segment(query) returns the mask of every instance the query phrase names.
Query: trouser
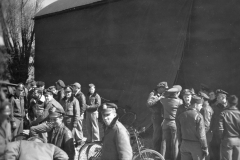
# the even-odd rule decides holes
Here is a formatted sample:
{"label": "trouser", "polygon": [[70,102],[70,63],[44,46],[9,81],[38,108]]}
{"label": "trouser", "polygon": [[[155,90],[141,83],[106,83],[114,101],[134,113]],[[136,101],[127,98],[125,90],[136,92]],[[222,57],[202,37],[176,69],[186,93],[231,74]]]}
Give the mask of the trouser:
{"label": "trouser", "polygon": [[207,143],[208,147],[209,154],[205,157],[205,160],[210,160],[210,158],[212,155],[212,151],[210,146],[211,140],[212,142],[213,133],[210,131],[209,130],[206,134]]}
{"label": "trouser", "polygon": [[[14,117],[14,120],[16,124],[16,127],[13,131],[13,137],[21,133],[23,133],[23,119],[22,118],[18,118]],[[20,137],[15,140],[21,140],[21,137]]]}
{"label": "trouser", "polygon": [[161,145],[162,139],[162,129],[161,125],[163,121],[163,118],[161,114],[159,113],[153,113],[151,118],[153,126],[153,136],[152,141],[154,150],[157,150],[155,151],[160,152]]}
{"label": "trouser", "polygon": [[204,160],[203,153],[201,147],[200,142],[196,142],[192,141],[183,140],[180,147],[181,156],[181,160]]}
{"label": "trouser", "polygon": [[163,157],[165,157],[167,145],[167,141],[171,140],[171,152],[172,158],[170,159],[175,160],[176,160],[178,155],[178,144],[177,133],[177,129],[176,125],[175,120],[170,120],[164,119],[163,123],[162,128],[163,133],[162,136],[161,151],[160,151]]}
{"label": "trouser", "polygon": [[224,138],[221,143],[221,160],[240,160],[240,139],[239,137],[235,137],[233,138]]}
{"label": "trouser", "polygon": [[75,135],[74,136],[77,142],[79,142],[83,141],[83,114],[80,118],[80,120],[78,122],[77,127],[75,131]]}
{"label": "trouser", "polygon": [[87,134],[88,132],[87,137],[87,141],[90,142],[99,141],[100,139],[99,131],[98,118],[98,111],[94,111],[96,112],[86,112],[86,120]]}
{"label": "trouser", "polygon": [[220,147],[221,139],[220,139],[218,131],[214,131],[213,134],[212,140],[210,144],[210,145],[212,152],[211,160],[219,160],[220,158]]}
{"label": "trouser", "polygon": [[36,126],[32,126],[30,129],[30,135],[31,137],[36,136],[44,139],[45,142],[47,142],[47,132],[49,132],[52,128],[53,130],[53,127],[50,123],[46,122],[47,123],[42,123]]}

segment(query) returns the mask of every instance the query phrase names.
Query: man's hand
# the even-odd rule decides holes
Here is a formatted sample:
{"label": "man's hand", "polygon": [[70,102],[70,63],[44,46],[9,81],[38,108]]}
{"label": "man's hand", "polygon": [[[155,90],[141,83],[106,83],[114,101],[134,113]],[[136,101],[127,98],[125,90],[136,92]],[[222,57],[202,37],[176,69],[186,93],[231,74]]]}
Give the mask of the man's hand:
{"label": "man's hand", "polygon": [[209,152],[207,148],[206,149],[202,149],[203,155],[203,157],[205,157],[209,155]]}

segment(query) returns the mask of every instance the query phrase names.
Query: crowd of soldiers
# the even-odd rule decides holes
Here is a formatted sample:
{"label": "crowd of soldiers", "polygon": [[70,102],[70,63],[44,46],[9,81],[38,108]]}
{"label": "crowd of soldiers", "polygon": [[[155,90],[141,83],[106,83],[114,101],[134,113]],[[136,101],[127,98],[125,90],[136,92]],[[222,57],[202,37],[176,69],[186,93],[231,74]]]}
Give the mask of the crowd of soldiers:
{"label": "crowd of soldiers", "polygon": [[[86,97],[81,91],[81,85],[76,82],[73,84],[66,86],[62,80],[58,80],[54,85],[45,89],[45,83],[41,81],[34,82],[36,81],[29,82],[25,87],[23,84],[19,84],[9,90],[5,90],[4,99],[0,101],[1,124],[2,128],[0,130],[0,159],[19,160],[28,160],[37,159],[46,160],[50,159],[67,160],[74,160],[77,146],[81,146],[85,143],[100,141],[98,117],[100,110],[105,127],[105,132],[108,133],[105,137],[110,137],[103,140],[103,149],[102,156],[97,158],[102,160],[125,159],[132,159],[132,150],[127,129],[118,121],[117,112],[116,114],[117,105],[113,103],[105,103],[101,105],[101,98],[97,92],[94,84],[89,84],[89,91]],[[26,133],[27,129],[30,130],[28,142],[20,139],[22,139],[21,134]],[[87,135],[86,140],[83,134],[83,122],[84,116],[86,121]],[[116,145],[115,141],[120,141]]]}
{"label": "crowd of soldiers", "polygon": [[[240,112],[237,107],[238,103],[238,98],[234,95],[230,95],[225,91],[219,89],[215,91],[211,90],[205,85],[201,85],[198,93],[195,93],[194,88],[184,89],[179,85],[175,85],[171,88],[168,88],[167,82],[160,82],[155,89],[151,92],[147,101],[147,105],[152,113],[152,121],[154,130],[153,137],[153,146],[155,150],[160,152],[164,157],[173,160],[181,159],[182,160],[240,160]],[[182,95],[182,99],[178,97]],[[170,153],[168,157],[166,153]]]}
{"label": "crowd of soldiers", "polygon": [[[105,127],[103,145],[101,157],[94,159],[109,160],[114,160],[118,159],[131,160],[133,155],[128,131],[118,120],[116,111],[117,105],[113,103],[101,103],[101,97],[96,91],[95,84],[89,84],[89,91],[86,96],[82,93],[80,84],[76,82],[66,86],[62,80],[57,80],[53,86],[45,88],[45,83],[41,81],[32,81],[25,85],[20,83],[13,89],[9,89],[3,93],[1,88],[0,101],[0,160],[5,159],[29,160],[32,159],[51,159],[74,160],[76,147],[85,143],[100,141],[98,117],[101,114]],[[153,148],[162,154],[166,159],[177,160],[240,160],[240,112],[237,107],[238,99],[235,95],[230,95],[225,91],[219,89],[215,91],[211,90],[205,86],[201,87],[199,92],[195,93],[194,89],[184,89],[179,85],[175,85],[169,88],[167,82],[160,82],[155,89],[151,92],[147,101],[147,106],[152,113],[153,133]],[[21,135],[26,129],[30,130],[28,141],[21,140]],[[84,117],[86,121],[87,135],[86,141],[83,135],[83,121]]]}

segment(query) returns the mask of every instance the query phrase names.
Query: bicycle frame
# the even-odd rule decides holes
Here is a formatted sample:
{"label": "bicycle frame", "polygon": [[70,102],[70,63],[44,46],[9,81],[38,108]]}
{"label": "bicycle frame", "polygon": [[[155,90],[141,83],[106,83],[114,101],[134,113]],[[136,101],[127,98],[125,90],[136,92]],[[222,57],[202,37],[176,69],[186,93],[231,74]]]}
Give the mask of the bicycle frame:
{"label": "bicycle frame", "polygon": [[139,138],[139,134],[137,130],[135,128],[134,130],[134,135],[137,145],[137,150],[141,158],[143,158],[142,155],[141,151],[144,147],[141,142]]}

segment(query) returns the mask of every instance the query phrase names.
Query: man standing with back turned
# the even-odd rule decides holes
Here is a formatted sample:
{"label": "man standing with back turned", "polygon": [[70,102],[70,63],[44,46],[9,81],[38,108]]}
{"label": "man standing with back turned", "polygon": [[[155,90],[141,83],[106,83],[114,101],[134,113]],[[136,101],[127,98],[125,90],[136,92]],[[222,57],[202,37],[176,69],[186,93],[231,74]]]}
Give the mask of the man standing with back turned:
{"label": "man standing with back turned", "polygon": [[157,86],[149,95],[147,102],[147,106],[150,110],[152,113],[151,122],[152,120],[153,128],[153,136],[152,141],[154,150],[158,151],[159,152],[160,150],[162,138],[162,132],[161,125],[163,121],[163,107],[160,101],[161,96],[165,91],[168,87],[167,82],[160,82]]}

